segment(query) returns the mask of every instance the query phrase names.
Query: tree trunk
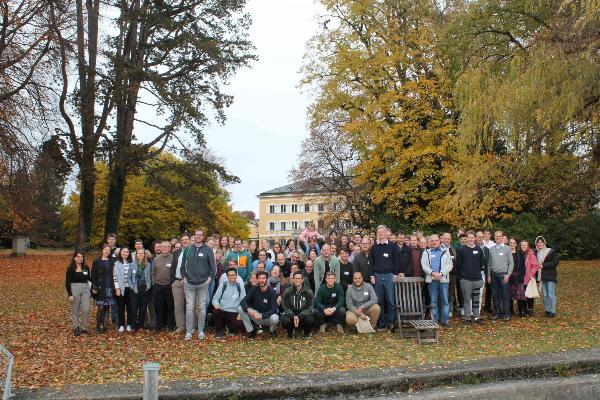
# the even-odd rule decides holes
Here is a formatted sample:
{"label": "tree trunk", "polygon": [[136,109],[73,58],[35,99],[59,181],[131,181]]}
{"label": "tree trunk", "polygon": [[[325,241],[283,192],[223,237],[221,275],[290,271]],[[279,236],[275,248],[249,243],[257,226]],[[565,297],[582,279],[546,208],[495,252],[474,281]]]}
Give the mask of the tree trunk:
{"label": "tree trunk", "polygon": [[81,161],[79,164],[81,181],[81,185],[79,209],[79,221],[76,239],[76,248],[83,251],[90,249],[90,239],[93,221],[94,199],[94,187],[96,179],[95,166],[94,164],[95,144],[91,143],[84,143]]}

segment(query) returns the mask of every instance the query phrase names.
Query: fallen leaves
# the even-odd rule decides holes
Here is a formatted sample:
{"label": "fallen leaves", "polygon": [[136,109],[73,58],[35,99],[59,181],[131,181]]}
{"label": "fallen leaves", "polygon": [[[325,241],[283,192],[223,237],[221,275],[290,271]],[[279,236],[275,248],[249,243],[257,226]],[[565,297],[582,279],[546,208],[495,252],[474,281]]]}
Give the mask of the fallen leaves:
{"label": "fallen leaves", "polygon": [[[600,314],[594,305],[600,303],[600,261],[586,262],[562,262],[559,270],[560,280],[557,286],[558,319],[543,319],[542,299],[536,300],[536,317],[524,319],[514,318],[508,323],[486,321],[486,325],[463,327],[455,318],[450,328],[441,330],[439,346],[418,346],[413,339],[400,340],[397,335],[382,332],[372,335],[340,335],[334,332],[316,335],[308,340],[284,338],[282,334],[274,341],[264,335],[253,341],[237,336],[218,341],[210,333],[204,341],[194,340],[187,342],[164,333],[119,334],[113,330],[106,334],[75,337],[71,334],[70,311],[64,287],[64,274],[70,257],[62,255],[39,255],[22,258],[0,257],[0,342],[15,355],[13,385],[21,387],[59,386],[73,384],[139,381],[143,379],[142,364],[148,361],[161,362],[161,384],[176,380],[191,380],[259,376],[268,381],[270,376],[372,367],[379,368],[416,364],[439,363],[442,369],[446,362],[600,346]],[[93,332],[94,312],[90,317],[90,327]]]}

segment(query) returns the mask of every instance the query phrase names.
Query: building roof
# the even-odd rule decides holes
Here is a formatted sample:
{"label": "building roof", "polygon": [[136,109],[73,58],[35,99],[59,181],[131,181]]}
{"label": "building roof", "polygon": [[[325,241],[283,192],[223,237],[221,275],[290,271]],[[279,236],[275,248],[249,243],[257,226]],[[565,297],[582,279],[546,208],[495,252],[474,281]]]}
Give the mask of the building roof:
{"label": "building roof", "polygon": [[259,194],[259,196],[279,195],[288,194],[298,194],[315,193],[319,193],[330,192],[322,183],[312,180],[302,180],[266,191]]}

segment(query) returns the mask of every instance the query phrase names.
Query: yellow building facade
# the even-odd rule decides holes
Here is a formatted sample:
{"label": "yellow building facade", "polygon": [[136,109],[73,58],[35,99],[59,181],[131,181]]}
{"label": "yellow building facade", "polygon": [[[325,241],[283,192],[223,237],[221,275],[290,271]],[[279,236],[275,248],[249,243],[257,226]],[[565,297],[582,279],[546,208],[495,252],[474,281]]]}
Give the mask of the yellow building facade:
{"label": "yellow building facade", "polygon": [[[267,239],[272,243],[277,242],[284,243],[289,239],[297,239],[304,228],[313,223],[324,236],[330,227],[325,225],[326,214],[337,206],[335,194],[329,193],[308,193],[295,184],[285,185],[259,194],[259,210],[258,235],[260,240]],[[351,227],[350,221],[342,221],[345,226]]]}

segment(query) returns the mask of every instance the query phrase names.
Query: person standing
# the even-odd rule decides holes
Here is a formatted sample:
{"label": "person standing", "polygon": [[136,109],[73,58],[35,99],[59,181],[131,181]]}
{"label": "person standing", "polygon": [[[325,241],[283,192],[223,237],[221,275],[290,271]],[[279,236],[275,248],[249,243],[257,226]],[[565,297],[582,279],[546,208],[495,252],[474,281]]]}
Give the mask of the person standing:
{"label": "person standing", "polygon": [[353,260],[354,272],[361,272],[364,281],[370,280],[369,273],[369,268],[370,270],[369,261],[369,255],[371,243],[368,237],[365,237],[360,240],[360,252],[356,253]]}
{"label": "person standing", "polygon": [[[84,262],[84,256],[82,252],[75,252],[69,265],[66,272],[65,283],[68,299],[71,304],[71,314],[73,333],[76,337],[82,334],[88,334],[90,288],[91,276],[89,269]],[[81,322],[79,318],[80,312],[82,315]]]}
{"label": "person standing", "polygon": [[353,273],[355,272],[353,264],[349,260],[349,255],[348,251],[343,247],[340,251],[340,283],[344,292],[347,290],[348,286],[352,284],[353,280]]}
{"label": "person standing", "polygon": [[538,236],[535,241],[536,247],[536,255],[538,262],[538,266],[541,271],[541,277],[544,306],[547,318],[554,318],[556,315],[556,297],[555,292],[556,284],[558,279],[557,274],[557,269],[559,262],[558,255],[554,249],[547,247],[545,238],[541,236]]}
{"label": "person standing", "polygon": [[438,322],[439,317],[438,302],[441,299],[442,309],[441,322],[442,326],[449,326],[449,320],[448,292],[449,278],[449,274],[453,267],[452,260],[449,252],[441,249],[439,236],[434,234],[429,237],[431,243],[431,247],[424,251],[421,258],[422,269],[425,274],[425,281],[428,285],[428,289],[432,311],[432,317],[435,322]]}
{"label": "person standing", "polygon": [[173,276],[172,273],[173,255],[171,252],[171,242],[164,240],[161,244],[161,253],[154,258],[152,266],[152,277],[154,297],[154,302],[156,314],[156,324],[155,329],[159,331],[167,327],[170,332],[176,328],[174,314],[174,303],[172,291]]}
{"label": "person standing", "polygon": [[511,288],[511,296],[518,301],[519,316],[533,316],[534,302],[535,298],[527,298],[525,295],[526,288],[532,278],[536,279],[538,267],[537,257],[527,241],[522,240],[517,251],[517,263],[514,264],[514,270],[517,270],[517,274],[513,273],[514,282]]}
{"label": "person standing", "polygon": [[496,244],[489,248],[489,253],[490,257],[487,269],[488,281],[491,285],[495,307],[495,311],[491,318],[492,320],[496,320],[500,318],[502,313],[504,314],[504,321],[510,321],[510,307],[509,280],[514,267],[512,254],[508,246],[503,243],[503,231],[496,231],[494,235]]}
{"label": "person standing", "polygon": [[173,264],[171,268],[172,293],[174,306],[174,313],[176,328],[172,333],[172,335],[177,335],[185,332],[185,297],[183,279],[181,272],[182,265],[185,263],[189,249],[190,237],[188,233],[184,233],[181,237],[182,248],[176,251],[173,255]]}
{"label": "person standing", "polygon": [[131,267],[131,255],[128,247],[121,247],[113,268],[113,278],[118,309],[118,318],[119,332],[122,333],[126,330],[129,332],[133,331],[131,326],[133,322],[130,301],[131,291],[128,279],[129,268]]}
{"label": "person standing", "polygon": [[331,249],[331,245],[325,243],[321,250],[321,255],[315,260],[314,265],[314,276],[315,288],[319,288],[321,284],[325,282],[325,274],[330,271],[334,272],[336,276],[336,282],[340,282],[340,269],[339,260],[336,256],[332,254]]}
{"label": "person standing", "polygon": [[248,282],[252,268],[252,255],[247,251],[242,248],[242,239],[235,239],[234,244],[233,250],[231,250],[227,256],[225,261],[225,265],[227,265],[228,261],[232,259],[236,261],[237,268],[237,272],[244,282]]}
{"label": "person standing", "polygon": [[147,260],[147,255],[145,249],[141,248],[135,251],[135,259],[129,269],[128,278],[132,292],[130,297],[133,326],[133,330],[137,331],[145,327],[145,322],[149,293],[151,293],[152,284],[151,269],[151,265]]}
{"label": "person standing", "polygon": [[294,329],[303,329],[303,338],[308,338],[315,322],[313,306],[314,302],[314,296],[312,290],[304,284],[303,273],[297,272],[293,275],[292,282],[292,286],[288,287],[284,293],[282,302],[283,312],[281,316],[281,324],[286,331],[289,338],[293,337]]}
{"label": "person standing", "polygon": [[106,333],[106,328],[108,324],[108,320],[110,315],[110,307],[116,305],[113,276],[113,265],[110,260],[111,258],[111,250],[109,244],[104,244],[101,248],[100,255],[93,261],[91,274],[92,286],[92,291],[97,309],[96,322],[96,329],[97,333]]}
{"label": "person standing", "polygon": [[481,293],[484,284],[484,280],[481,274],[485,267],[485,262],[483,252],[475,243],[476,238],[474,231],[468,231],[466,235],[466,245],[459,248],[456,254],[456,267],[458,276],[461,282],[462,297],[464,314],[464,324],[476,323],[480,324],[484,322],[480,318],[480,309],[479,305]]}
{"label": "person standing", "polygon": [[387,226],[381,225],[377,227],[377,241],[372,247],[369,254],[369,262],[370,270],[369,274],[371,283],[374,287],[382,314],[377,325],[381,328],[387,327],[392,331],[397,317],[396,312],[394,289],[392,280],[394,275],[399,274],[398,246],[387,239],[388,231]]}
{"label": "person standing", "polygon": [[484,234],[481,230],[476,232],[476,241],[477,245],[481,250],[484,256],[485,268],[485,272],[482,272],[482,276],[485,281],[484,290],[482,293],[481,299],[483,299],[486,301],[480,301],[480,309],[482,308],[482,304],[486,304],[483,307],[485,311],[491,314],[493,313],[492,296],[492,289],[486,275],[490,257],[489,254],[489,249],[484,243]]}
{"label": "person standing", "polygon": [[462,296],[460,292],[459,281],[457,276],[456,261],[456,249],[452,245],[452,236],[450,232],[444,232],[441,237],[441,249],[449,252],[453,264],[453,268],[450,272],[449,279],[449,288],[448,286],[449,293],[448,297],[449,305],[449,317],[452,318],[453,312],[462,309]]}
{"label": "person standing", "polygon": [[194,241],[189,247],[189,252],[186,261],[182,266],[181,273],[184,280],[184,287],[186,302],[186,334],[184,340],[191,340],[197,301],[199,303],[198,330],[198,338],[202,340],[205,336],[204,330],[205,324],[209,285],[215,279],[216,271],[216,265],[213,251],[204,244],[204,231],[197,229],[194,236]]}

